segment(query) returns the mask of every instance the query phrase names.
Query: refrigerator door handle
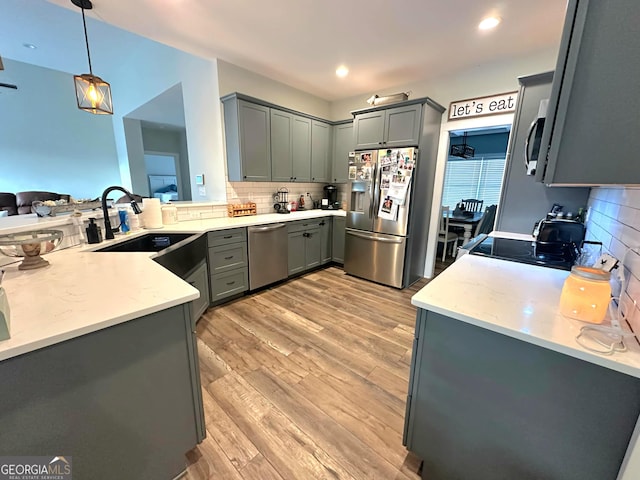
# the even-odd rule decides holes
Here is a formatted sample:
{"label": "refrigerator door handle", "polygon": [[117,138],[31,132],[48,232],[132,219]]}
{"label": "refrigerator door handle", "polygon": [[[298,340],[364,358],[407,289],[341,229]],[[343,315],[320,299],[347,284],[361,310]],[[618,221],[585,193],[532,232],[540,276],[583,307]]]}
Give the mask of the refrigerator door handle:
{"label": "refrigerator door handle", "polygon": [[370,218],[377,218],[378,206],[379,193],[378,189],[377,180],[378,167],[376,161],[376,165],[373,168],[371,186],[371,191],[370,196],[371,200],[370,205]]}
{"label": "refrigerator door handle", "polygon": [[380,241],[378,242],[386,243],[401,244],[404,238],[390,238],[380,237],[352,231],[347,231],[346,234],[369,240]]}

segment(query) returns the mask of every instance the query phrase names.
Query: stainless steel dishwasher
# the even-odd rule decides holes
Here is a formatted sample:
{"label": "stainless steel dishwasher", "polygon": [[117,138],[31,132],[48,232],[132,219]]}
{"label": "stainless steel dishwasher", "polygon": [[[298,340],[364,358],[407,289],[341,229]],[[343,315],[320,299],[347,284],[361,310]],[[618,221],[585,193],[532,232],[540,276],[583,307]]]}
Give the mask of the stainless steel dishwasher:
{"label": "stainless steel dishwasher", "polygon": [[286,224],[280,223],[269,225],[248,227],[249,284],[250,291],[284,279],[288,277],[288,236]]}

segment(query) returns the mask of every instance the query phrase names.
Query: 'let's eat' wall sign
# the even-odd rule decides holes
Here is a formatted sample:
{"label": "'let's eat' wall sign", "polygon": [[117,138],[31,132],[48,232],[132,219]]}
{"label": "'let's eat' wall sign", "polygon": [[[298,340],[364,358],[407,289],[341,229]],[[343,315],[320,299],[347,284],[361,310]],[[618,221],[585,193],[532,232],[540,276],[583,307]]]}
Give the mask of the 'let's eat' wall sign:
{"label": "'let's eat' wall sign", "polygon": [[491,115],[510,113],[515,112],[516,103],[518,91],[506,93],[451,102],[449,109],[449,120],[456,120]]}

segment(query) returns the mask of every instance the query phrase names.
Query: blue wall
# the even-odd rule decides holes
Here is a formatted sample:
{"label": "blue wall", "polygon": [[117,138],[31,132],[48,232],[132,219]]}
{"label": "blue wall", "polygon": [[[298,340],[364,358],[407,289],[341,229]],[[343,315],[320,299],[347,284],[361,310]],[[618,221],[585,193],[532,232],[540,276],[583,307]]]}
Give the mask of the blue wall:
{"label": "blue wall", "polygon": [[9,79],[19,87],[17,91],[2,90],[0,97],[0,192],[14,192],[32,190],[43,190],[70,194],[76,198],[94,198],[101,194],[105,187],[121,183],[112,120],[111,116],[90,114],[77,109],[72,75],[58,71],[11,60],[4,59],[5,71],[0,73],[0,82]]}
{"label": "blue wall", "polygon": [[[480,156],[492,154],[506,154],[508,143],[509,133],[505,132],[506,133],[484,134],[486,135],[467,136],[467,145],[471,146],[475,148],[475,156]],[[463,144],[463,137],[459,136],[451,137],[451,145]]]}

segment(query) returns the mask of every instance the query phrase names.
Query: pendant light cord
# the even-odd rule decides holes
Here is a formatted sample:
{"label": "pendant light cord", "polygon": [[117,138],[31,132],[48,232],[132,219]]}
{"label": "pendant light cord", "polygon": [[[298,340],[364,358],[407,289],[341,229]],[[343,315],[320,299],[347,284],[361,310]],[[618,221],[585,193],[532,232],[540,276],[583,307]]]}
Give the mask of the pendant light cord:
{"label": "pendant light cord", "polygon": [[84,31],[86,47],[87,51],[88,60],[90,75],[93,77],[91,60],[90,55],[89,45],[87,32],[85,16],[85,9],[81,6]]}

